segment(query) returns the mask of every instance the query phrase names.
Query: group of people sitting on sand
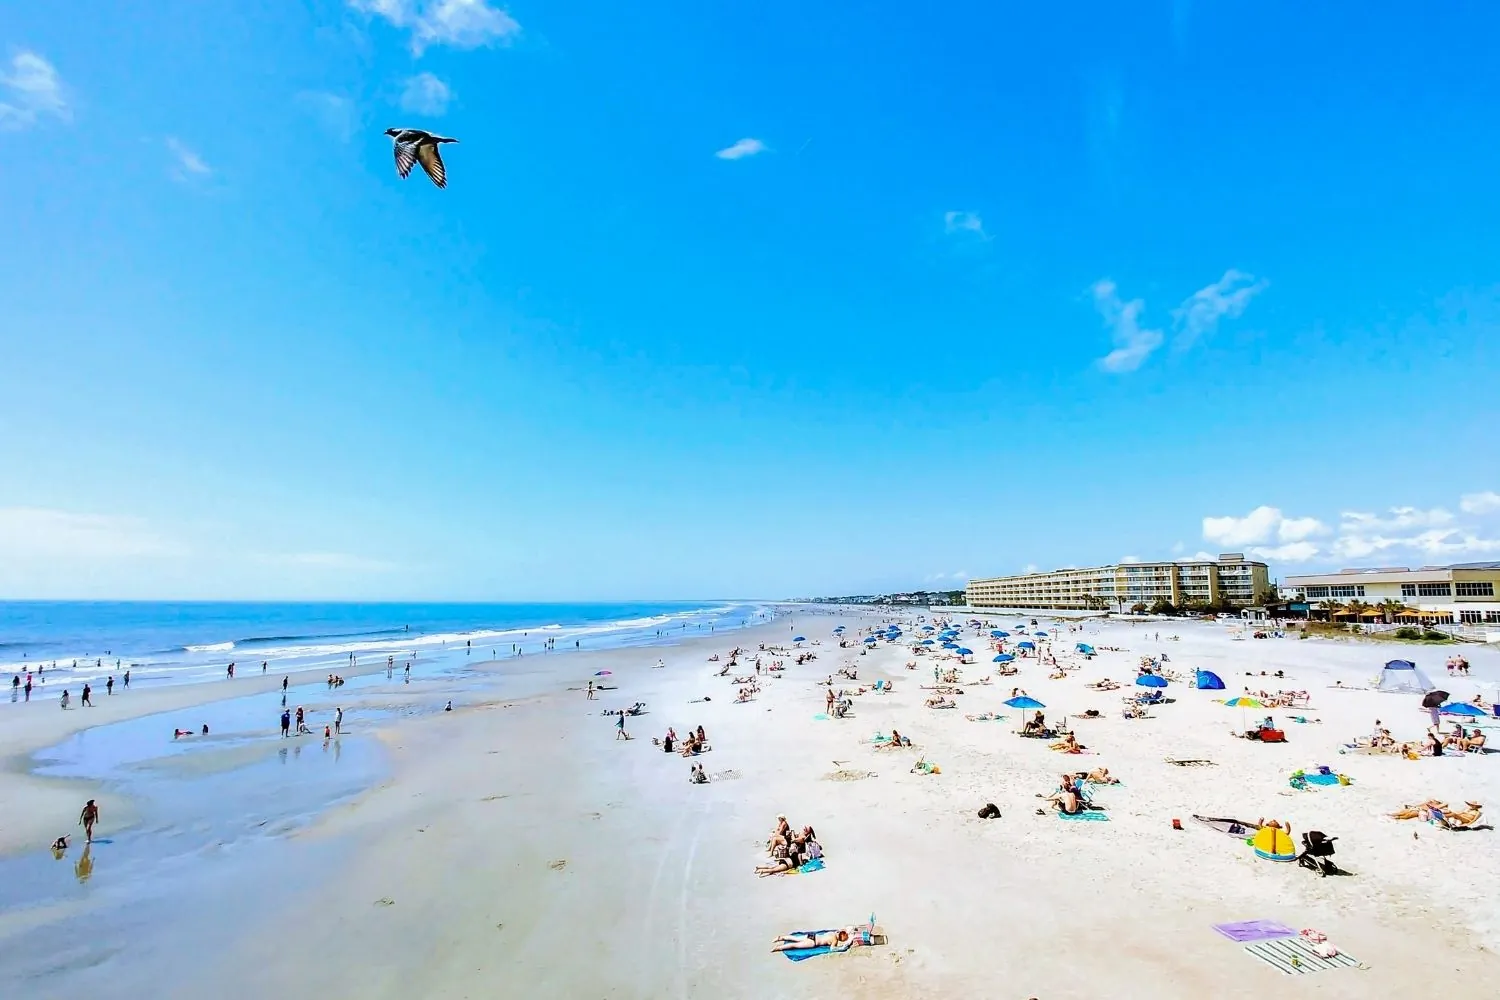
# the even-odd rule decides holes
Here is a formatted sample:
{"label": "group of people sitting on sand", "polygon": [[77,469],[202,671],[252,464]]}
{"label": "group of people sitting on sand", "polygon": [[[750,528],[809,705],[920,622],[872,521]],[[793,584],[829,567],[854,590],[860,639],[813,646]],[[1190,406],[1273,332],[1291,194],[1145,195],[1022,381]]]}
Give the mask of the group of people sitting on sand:
{"label": "group of people sitting on sand", "polygon": [[[1061,775],[1061,784],[1053,794],[1044,798],[1056,811],[1072,815],[1088,810],[1101,808],[1092,803],[1086,781],[1070,773]],[[1038,813],[1045,812],[1041,808]]]}
{"label": "group of people sitting on sand", "polygon": [[802,867],[805,863],[823,858],[823,850],[811,826],[804,826],[799,833],[793,830],[784,815],[777,815],[775,826],[766,846],[771,860],[756,867],[756,874],[762,876],[781,874]]}
{"label": "group of people sitting on sand", "polygon": [[605,709],[600,712],[605,716],[617,716],[622,715],[635,717],[644,714],[646,707],[646,703],[638,701],[633,705],[625,709]]}
{"label": "group of people sitting on sand", "polygon": [[684,737],[679,739],[674,728],[669,727],[664,737],[659,739],[653,738],[653,745],[660,745],[665,753],[677,752],[684,757],[696,755],[711,749],[707,742],[704,729],[700,724],[695,730],[689,729]]}
{"label": "group of people sitting on sand", "polygon": [[909,748],[913,746],[911,740],[893,728],[889,738],[879,735],[873,740],[876,749]]}
{"label": "group of people sitting on sand", "polygon": [[690,783],[699,784],[707,783],[709,779],[705,772],[701,763],[690,765],[690,774],[689,779]]}
{"label": "group of people sitting on sand", "polygon": [[1470,827],[1477,824],[1482,814],[1482,804],[1475,802],[1466,802],[1467,810],[1454,810],[1447,803],[1431,799],[1416,805],[1407,805],[1400,810],[1391,814],[1391,818],[1399,820],[1418,819],[1452,829]]}

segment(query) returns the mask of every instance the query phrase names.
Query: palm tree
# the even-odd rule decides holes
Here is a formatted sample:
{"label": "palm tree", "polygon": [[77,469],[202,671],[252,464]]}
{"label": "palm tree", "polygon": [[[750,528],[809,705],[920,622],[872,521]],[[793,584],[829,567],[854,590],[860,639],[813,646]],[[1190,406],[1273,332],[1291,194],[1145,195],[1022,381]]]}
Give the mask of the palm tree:
{"label": "palm tree", "polygon": [[1321,609],[1328,613],[1328,621],[1332,622],[1334,615],[1341,612],[1343,606],[1338,602],[1330,599],[1319,602]]}
{"label": "palm tree", "polygon": [[1381,602],[1377,607],[1384,615],[1386,624],[1394,624],[1396,617],[1408,611],[1407,607],[1401,601],[1393,599],[1388,599]]}

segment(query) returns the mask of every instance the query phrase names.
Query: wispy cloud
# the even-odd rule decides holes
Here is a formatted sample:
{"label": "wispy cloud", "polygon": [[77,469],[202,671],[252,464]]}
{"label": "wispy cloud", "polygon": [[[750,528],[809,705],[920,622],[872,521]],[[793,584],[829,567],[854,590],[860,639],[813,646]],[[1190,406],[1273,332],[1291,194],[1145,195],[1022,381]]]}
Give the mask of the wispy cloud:
{"label": "wispy cloud", "polygon": [[467,49],[509,43],[522,32],[521,26],[508,12],[486,0],[348,0],[349,7],[383,20],[409,33],[412,51],[419,55],[428,48],[439,45]]}
{"label": "wispy cloud", "polygon": [[35,52],[23,50],[13,56],[7,69],[0,71],[0,129],[17,130],[32,127],[44,116],[66,121],[72,118],[60,77],[52,64]]}
{"label": "wispy cloud", "polygon": [[338,571],[383,573],[393,571],[396,567],[390,562],[347,553],[314,551],[287,553],[256,553],[250,557],[264,564],[294,568],[334,570]]}
{"label": "wispy cloud", "polygon": [[1257,558],[1293,563],[1336,560],[1354,561],[1377,557],[1406,557],[1423,561],[1489,555],[1500,551],[1500,527],[1492,516],[1500,513],[1500,497],[1492,493],[1468,494],[1459,501],[1464,518],[1443,507],[1423,508],[1399,506],[1376,512],[1349,510],[1341,512],[1332,526],[1315,517],[1286,517],[1278,507],[1260,506],[1244,516],[1203,517],[1203,539],[1241,550]]}
{"label": "wispy cloud", "polygon": [[213,171],[200,155],[177,138],[169,136],[165,140],[165,144],[173,159],[171,174],[174,179],[185,182],[195,178],[205,178],[212,175]]}
{"label": "wispy cloud", "polygon": [[1123,302],[1113,281],[1105,279],[1095,283],[1092,290],[1095,305],[1111,334],[1114,349],[1099,361],[1100,367],[1109,372],[1120,373],[1135,371],[1162,344],[1164,337],[1160,330],[1144,327],[1139,320],[1145,303],[1141,298]]}
{"label": "wispy cloud", "polygon": [[1466,513],[1475,514],[1486,514],[1500,512],[1500,494],[1493,491],[1486,491],[1462,496],[1460,502],[1460,509]]}
{"label": "wispy cloud", "polygon": [[978,213],[967,211],[946,211],[944,215],[944,226],[946,234],[972,234],[985,239],[989,238],[984,228],[983,220]]}
{"label": "wispy cloud", "polygon": [[44,508],[10,507],[0,509],[0,560],[15,561],[32,558],[72,560],[85,568],[90,561],[181,555],[183,547],[159,535],[144,520],[126,516],[80,513]]}
{"label": "wispy cloud", "polygon": [[1173,312],[1176,334],[1173,347],[1180,349],[1191,347],[1200,337],[1214,332],[1222,319],[1239,317],[1252,299],[1267,287],[1267,283],[1235,269],[1229,269],[1219,280],[1195,292]]}
{"label": "wispy cloud", "polygon": [[348,97],[330,92],[316,91],[303,91],[296,96],[296,103],[319,124],[324,131],[341,142],[348,142],[359,127],[359,114],[354,102]]}
{"label": "wispy cloud", "polygon": [[437,76],[429,72],[421,72],[407,79],[399,104],[404,110],[417,114],[433,117],[441,116],[445,113],[452,96],[451,88]]}
{"label": "wispy cloud", "polygon": [[746,137],[737,141],[730,146],[716,151],[715,156],[721,159],[733,161],[767,152],[767,146],[759,139]]}
{"label": "wispy cloud", "polygon": [[[1165,336],[1162,330],[1144,325],[1141,318],[1146,305],[1142,299],[1123,301],[1115,283],[1109,279],[1101,279],[1092,288],[1095,304],[1112,336],[1114,349],[1098,362],[1104,370],[1116,373],[1134,372],[1164,343]],[[1267,287],[1267,283],[1231,268],[1217,281],[1195,292],[1172,312],[1175,333],[1174,344],[1179,351],[1189,348],[1203,336],[1216,330],[1222,319],[1240,317],[1251,299]]]}

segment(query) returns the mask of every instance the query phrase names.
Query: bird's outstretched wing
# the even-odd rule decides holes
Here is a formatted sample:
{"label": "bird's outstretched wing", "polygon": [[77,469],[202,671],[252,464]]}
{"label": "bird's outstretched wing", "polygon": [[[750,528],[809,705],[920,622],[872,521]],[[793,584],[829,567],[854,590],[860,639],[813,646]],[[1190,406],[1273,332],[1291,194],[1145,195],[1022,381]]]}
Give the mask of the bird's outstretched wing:
{"label": "bird's outstretched wing", "polygon": [[417,145],[415,155],[425,171],[438,188],[446,188],[446,175],[445,168],[436,144],[424,144]]}
{"label": "bird's outstretched wing", "polygon": [[408,176],[416,162],[418,154],[414,145],[398,141],[394,145],[394,151],[396,166],[399,176],[404,179]]}

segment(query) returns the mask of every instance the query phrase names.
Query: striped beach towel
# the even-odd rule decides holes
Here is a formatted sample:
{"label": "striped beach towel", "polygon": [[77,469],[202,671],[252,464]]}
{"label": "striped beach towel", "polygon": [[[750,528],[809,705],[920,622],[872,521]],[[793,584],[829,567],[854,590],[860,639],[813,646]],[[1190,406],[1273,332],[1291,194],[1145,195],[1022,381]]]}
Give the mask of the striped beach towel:
{"label": "striped beach towel", "polygon": [[1300,936],[1266,941],[1245,946],[1245,951],[1284,973],[1292,975],[1307,974],[1339,968],[1363,968],[1363,964],[1343,952],[1331,958],[1320,957],[1312,950],[1312,946]]}

